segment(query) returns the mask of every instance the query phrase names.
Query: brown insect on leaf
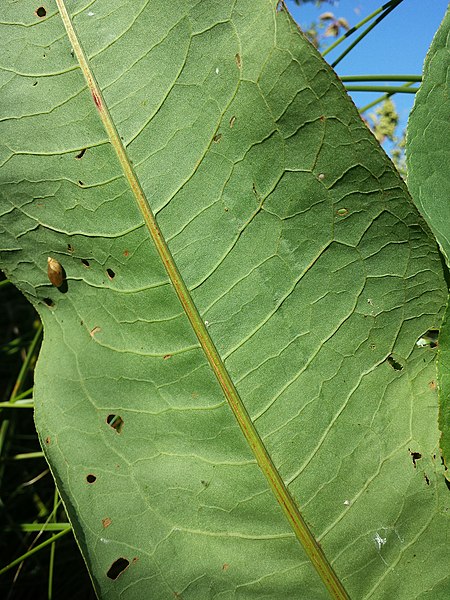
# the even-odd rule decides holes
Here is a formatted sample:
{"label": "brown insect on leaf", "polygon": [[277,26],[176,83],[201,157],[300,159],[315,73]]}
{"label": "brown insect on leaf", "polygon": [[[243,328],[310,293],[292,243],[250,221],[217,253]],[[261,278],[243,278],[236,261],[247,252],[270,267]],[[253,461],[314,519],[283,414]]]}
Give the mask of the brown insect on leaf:
{"label": "brown insect on leaf", "polygon": [[55,287],[59,288],[63,283],[64,278],[64,274],[62,266],[55,258],[48,257],[48,262],[47,271],[48,277],[50,281]]}

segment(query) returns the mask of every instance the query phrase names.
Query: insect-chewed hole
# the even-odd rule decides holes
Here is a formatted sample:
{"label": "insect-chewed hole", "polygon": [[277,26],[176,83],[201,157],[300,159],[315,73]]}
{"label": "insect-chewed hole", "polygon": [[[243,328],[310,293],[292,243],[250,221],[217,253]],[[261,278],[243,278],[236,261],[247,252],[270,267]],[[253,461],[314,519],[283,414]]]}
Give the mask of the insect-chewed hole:
{"label": "insect-chewed hole", "polygon": [[427,347],[433,349],[437,347],[438,345],[439,330],[434,329],[430,329],[421,336],[415,344],[419,347]]}
{"label": "insect-chewed hole", "polygon": [[395,370],[397,371],[401,371],[403,369],[403,365],[397,361],[390,355],[387,359],[388,364]]}
{"label": "insect-chewed hole", "polygon": [[445,483],[447,487],[449,490],[450,492],[450,481],[445,477],[444,476],[445,482]]}
{"label": "insect-chewed hole", "polygon": [[130,562],[127,558],[120,557],[114,561],[110,567],[107,572],[107,577],[115,581],[127,568],[130,564]]}
{"label": "insect-chewed hole", "polygon": [[94,474],[88,474],[86,477],[86,479],[87,483],[91,484],[95,483],[95,482],[97,478]]}
{"label": "insect-chewed hole", "polygon": [[123,419],[120,415],[110,414],[107,417],[106,421],[108,425],[118,433],[120,434],[122,430],[124,423]]}
{"label": "insect-chewed hole", "polygon": [[54,307],[54,303],[52,299],[48,298],[43,298],[43,302],[48,306],[50,307]]}
{"label": "insect-chewed hole", "polygon": [[414,451],[409,450],[412,461],[415,468],[417,467],[416,462],[422,458],[422,454],[420,452]]}
{"label": "insect-chewed hole", "polygon": [[89,261],[85,259],[81,259],[81,263],[86,267],[89,267],[90,265]]}
{"label": "insect-chewed hole", "polygon": [[44,6],[40,6],[40,7],[36,9],[35,14],[40,18],[42,18],[46,16],[47,12]]}
{"label": "insect-chewed hole", "polygon": [[111,280],[115,277],[115,273],[112,269],[108,268],[106,271],[109,279]]}
{"label": "insect-chewed hole", "polygon": [[81,159],[84,155],[86,152],[86,148],[84,148],[74,157],[77,159]]}

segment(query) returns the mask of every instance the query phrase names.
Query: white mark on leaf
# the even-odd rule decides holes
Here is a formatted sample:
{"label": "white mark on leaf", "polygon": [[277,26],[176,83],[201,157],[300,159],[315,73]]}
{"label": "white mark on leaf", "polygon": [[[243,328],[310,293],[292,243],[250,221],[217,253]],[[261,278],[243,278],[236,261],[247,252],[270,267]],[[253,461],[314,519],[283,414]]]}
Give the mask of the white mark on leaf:
{"label": "white mark on leaf", "polygon": [[219,73],[219,69],[220,68],[216,67],[215,72],[218,76]]}
{"label": "white mark on leaf", "polygon": [[380,551],[384,544],[385,545],[387,541],[387,538],[382,538],[378,532],[377,531],[373,539],[377,548],[378,551]]}

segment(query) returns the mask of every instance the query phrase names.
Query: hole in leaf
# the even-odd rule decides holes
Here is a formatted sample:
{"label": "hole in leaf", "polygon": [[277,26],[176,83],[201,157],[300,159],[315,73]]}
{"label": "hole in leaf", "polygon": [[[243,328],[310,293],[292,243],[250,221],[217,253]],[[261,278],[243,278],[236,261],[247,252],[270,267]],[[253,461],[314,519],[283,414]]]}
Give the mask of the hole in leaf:
{"label": "hole in leaf", "polygon": [[112,269],[108,268],[106,271],[109,279],[111,280],[115,277],[115,273]]}
{"label": "hole in leaf", "polygon": [[51,441],[51,439],[48,435],[45,440],[46,445],[50,445]]}
{"label": "hole in leaf", "polygon": [[49,298],[44,298],[43,301],[46,305],[50,307],[54,307],[54,301]]}
{"label": "hole in leaf", "polygon": [[424,477],[427,485],[430,485],[430,481],[426,473],[424,473]]}
{"label": "hole in leaf", "polygon": [[91,474],[88,474],[86,478],[86,481],[90,484],[91,484],[95,483],[96,479],[97,479],[95,475]]}
{"label": "hole in leaf", "polygon": [[85,154],[87,149],[85,148],[84,148],[74,157],[77,159],[81,159],[84,155]]}
{"label": "hole in leaf", "polygon": [[417,340],[416,345],[419,347],[427,347],[432,349],[438,347],[438,342],[439,330],[432,329],[426,332]]}
{"label": "hole in leaf", "polygon": [[89,261],[85,259],[81,259],[81,263],[86,267],[89,267],[90,265]]}
{"label": "hole in leaf", "polygon": [[446,477],[445,479],[445,483],[447,487],[449,490],[450,492],[450,482]]}
{"label": "hole in leaf", "polygon": [[73,253],[74,251],[74,247],[70,244],[68,244],[67,247],[68,252]]}
{"label": "hole in leaf", "polygon": [[108,578],[115,580],[126,570],[130,563],[130,561],[122,557],[114,561],[110,567],[107,573]]}
{"label": "hole in leaf", "polygon": [[421,453],[417,452],[412,452],[414,451],[409,450],[413,463],[415,469],[416,467],[416,461],[417,461],[422,458],[422,457]]}
{"label": "hole in leaf", "polygon": [[215,135],[213,139],[213,140],[215,143],[219,143],[222,138],[222,134],[218,133],[220,134]]}
{"label": "hole in leaf", "polygon": [[38,81],[35,81],[32,85],[33,87],[37,85],[38,83]]}
{"label": "hole in leaf", "polygon": [[84,186],[85,185],[84,182],[83,182],[80,180],[79,179],[78,183],[80,186]]}
{"label": "hole in leaf", "polygon": [[40,18],[42,18],[46,16],[47,12],[44,6],[40,6],[42,7],[37,8],[35,12],[36,15]]}
{"label": "hole in leaf", "polygon": [[388,356],[387,361],[390,366],[395,370],[397,371],[401,371],[403,369],[403,365],[397,361],[391,356]]}
{"label": "hole in leaf", "polygon": [[108,425],[118,433],[120,434],[122,430],[124,423],[124,422],[120,415],[111,414],[107,417],[106,421]]}

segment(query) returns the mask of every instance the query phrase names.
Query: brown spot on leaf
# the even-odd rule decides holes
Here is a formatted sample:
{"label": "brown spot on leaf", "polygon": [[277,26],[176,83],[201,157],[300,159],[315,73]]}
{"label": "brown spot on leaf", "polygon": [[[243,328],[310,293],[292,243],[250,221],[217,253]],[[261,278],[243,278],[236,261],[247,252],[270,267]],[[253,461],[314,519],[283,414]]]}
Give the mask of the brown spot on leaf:
{"label": "brown spot on leaf", "polygon": [[102,106],[101,100],[97,93],[94,91],[92,91],[92,95],[94,102],[99,110],[101,110]]}
{"label": "brown spot on leaf", "polygon": [[101,331],[101,328],[98,326],[96,326],[90,331],[90,335],[93,339],[97,333]]}
{"label": "brown spot on leaf", "polygon": [[166,360],[170,359],[172,356],[171,354],[167,354],[165,355],[164,355],[163,359]]}
{"label": "brown spot on leaf", "polygon": [[239,53],[236,53],[235,58],[236,64],[239,70],[242,66],[242,62],[241,57]]}
{"label": "brown spot on leaf", "polygon": [[107,517],[103,519],[102,520],[102,524],[105,529],[110,526],[112,522],[111,518]]}
{"label": "brown spot on leaf", "polygon": [[222,570],[225,571],[227,571],[228,570],[230,565],[228,563],[224,563],[222,566]]}

